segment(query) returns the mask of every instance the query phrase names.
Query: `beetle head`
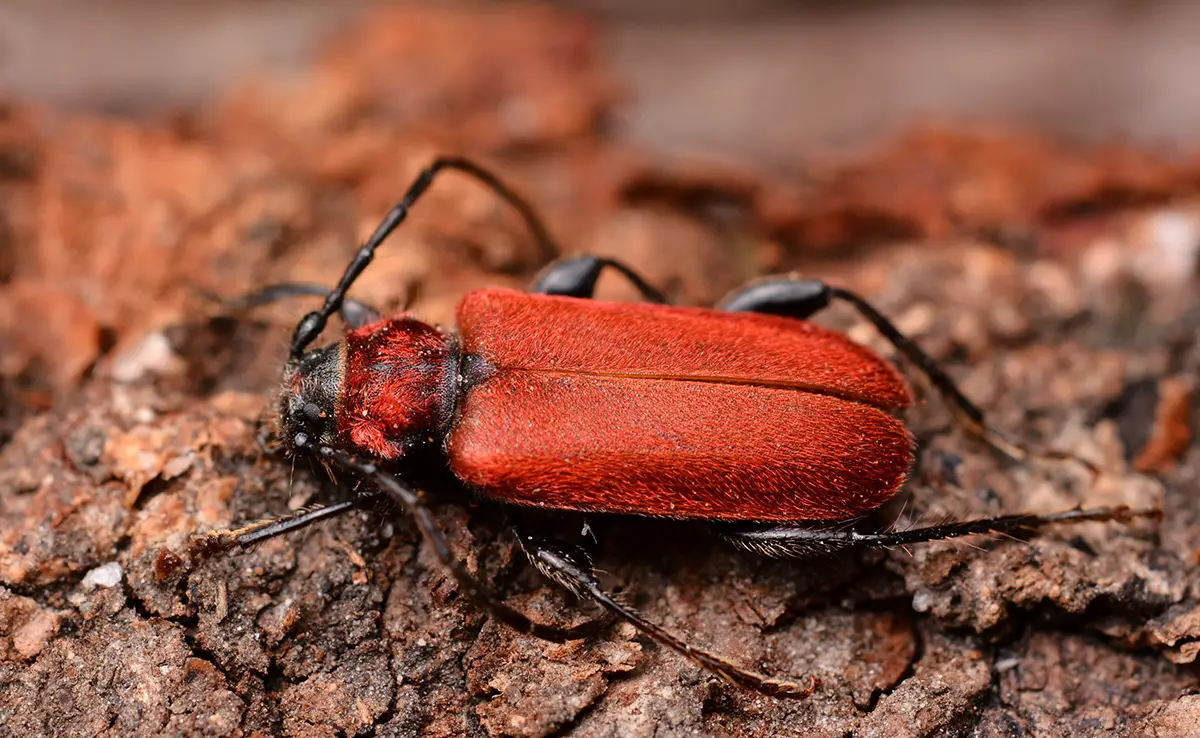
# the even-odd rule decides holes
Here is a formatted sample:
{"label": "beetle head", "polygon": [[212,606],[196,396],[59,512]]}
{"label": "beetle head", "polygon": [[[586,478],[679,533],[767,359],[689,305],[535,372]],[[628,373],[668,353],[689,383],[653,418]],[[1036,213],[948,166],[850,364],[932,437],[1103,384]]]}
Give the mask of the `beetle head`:
{"label": "beetle head", "polygon": [[285,370],[283,386],[278,409],[277,430],[285,447],[290,451],[320,445],[333,446],[337,444],[339,399],[343,391],[345,371],[345,343],[338,343],[305,353],[300,359],[289,362]]}

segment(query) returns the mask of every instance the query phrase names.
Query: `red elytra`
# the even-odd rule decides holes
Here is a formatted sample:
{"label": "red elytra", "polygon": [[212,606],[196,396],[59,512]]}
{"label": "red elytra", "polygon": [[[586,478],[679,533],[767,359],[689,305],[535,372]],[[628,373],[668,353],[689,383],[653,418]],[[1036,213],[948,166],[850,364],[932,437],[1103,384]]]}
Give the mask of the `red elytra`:
{"label": "red elytra", "polygon": [[[336,411],[340,440],[360,453],[390,460],[402,455],[402,439],[414,433],[444,431],[450,470],[483,495],[508,502],[557,509],[733,521],[843,520],[871,512],[896,494],[913,461],[913,439],[903,424],[886,411],[912,404],[910,387],[889,363],[844,336],[806,322],[767,315],[636,303],[613,303],[489,288],[466,295],[457,308],[459,340],[409,318],[380,321],[350,333],[345,340],[345,388]],[[475,367],[460,379],[458,363]]]}

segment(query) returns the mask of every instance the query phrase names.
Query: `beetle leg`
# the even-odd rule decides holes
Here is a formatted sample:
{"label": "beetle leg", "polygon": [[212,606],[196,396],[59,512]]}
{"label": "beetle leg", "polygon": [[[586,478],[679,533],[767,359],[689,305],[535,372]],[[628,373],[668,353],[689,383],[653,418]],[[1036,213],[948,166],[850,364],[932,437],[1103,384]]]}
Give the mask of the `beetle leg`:
{"label": "beetle leg", "polygon": [[814,522],[811,527],[798,526],[768,526],[722,525],[716,526],[717,534],[738,548],[748,551],[757,555],[771,558],[808,559],[834,555],[855,547],[871,545],[860,540],[864,535],[855,533],[847,527],[855,521],[848,521],[845,528],[820,527],[822,523]]}
{"label": "beetle leg", "polygon": [[469,175],[488,187],[518,211],[540,246],[545,259],[549,260],[560,252],[542,221],[532,206],[491,172],[470,160],[459,157],[439,157],[418,175],[401,199],[387,214],[371,235],[357,251],[334,289],[329,291],[321,308],[304,316],[297,325],[292,338],[290,353],[293,359],[299,358],[305,350],[325,329],[329,317],[341,307],[351,286],[373,259],[376,251],[383,242],[407,217],[410,209],[425,193],[439,174],[447,170],[455,170]]}
{"label": "beetle leg", "polygon": [[1135,518],[1161,518],[1161,509],[1135,509],[1125,506],[1087,509],[1077,508],[1053,514],[1016,514],[874,533],[865,533],[846,528],[839,529],[818,527],[817,522],[811,527],[770,527],[753,530],[726,531],[723,535],[737,546],[762,555],[781,558],[804,558],[828,554],[854,547],[889,547],[948,539],[978,534],[1015,536],[1029,533],[1047,525],[1099,521],[1131,522]]}
{"label": "beetle leg", "polygon": [[235,528],[210,531],[193,537],[189,544],[189,553],[197,560],[211,557],[238,548],[248,548],[270,538],[290,533],[361,507],[378,499],[378,495],[363,495],[354,499],[323,506],[319,505],[304,507],[286,516],[266,518]]}
{"label": "beetle leg", "polygon": [[621,262],[613,259],[591,255],[582,255],[557,260],[546,267],[539,275],[530,291],[536,293],[590,299],[594,297],[597,281],[605,268],[613,269],[623,275],[649,302],[666,303],[666,299],[662,292],[649,283],[634,270]]}
{"label": "beetle leg", "polygon": [[558,541],[551,541],[542,535],[533,533],[525,524],[513,525],[513,533],[529,562],[545,577],[580,598],[590,599],[586,592],[582,590],[574,578],[564,576],[560,570],[546,564],[539,554],[544,551],[552,551],[564,561],[571,562],[577,571],[592,573],[593,567],[590,556],[583,547]]}
{"label": "beetle leg", "polygon": [[718,309],[734,312],[755,312],[805,320],[828,306],[833,300],[832,287],[818,280],[786,278],[760,281],[746,286],[729,296],[718,305]]}
{"label": "beetle leg", "polygon": [[673,650],[731,684],[774,697],[802,698],[811,694],[819,684],[817,678],[810,674],[798,682],[778,680],[744,669],[715,654],[691,645],[659,626],[649,621],[602,589],[585,552],[578,547],[548,542],[535,535],[518,531],[518,539],[523,549],[535,567],[549,579],[581,598],[590,599],[612,614],[628,622],[658,643]]}
{"label": "beetle leg", "polygon": [[718,306],[722,309],[736,312],[749,311],[805,320],[837,300],[849,303],[865,318],[909,361],[917,367],[949,405],[964,426],[998,451],[1016,460],[1023,461],[1031,456],[1061,460],[1070,459],[1083,465],[1096,476],[1098,470],[1091,462],[1066,452],[1050,449],[1034,449],[988,425],[982,410],[966,396],[938,363],[866,300],[851,291],[830,285],[818,280],[776,279],[755,283],[733,294]]}
{"label": "beetle leg", "polygon": [[400,504],[413,519],[426,542],[440,562],[448,570],[467,597],[478,607],[515,630],[546,640],[557,642],[587,638],[598,633],[603,622],[595,620],[569,627],[563,627],[536,622],[506,604],[489,588],[470,573],[455,557],[444,535],[436,523],[430,510],[421,500],[415,490],[372,462],[361,460],[328,446],[317,446],[312,448],[319,457],[333,460],[342,466],[373,481],[388,497]]}
{"label": "beetle leg", "polygon": [[[205,292],[205,296],[220,303],[227,309],[234,311],[247,310],[267,304],[298,296],[328,296],[329,289],[319,285],[307,283],[283,283],[265,287],[261,289],[234,299],[225,299],[217,295]],[[339,309],[339,313],[350,328],[355,329],[379,320],[381,316],[377,309],[356,300],[345,298]]]}

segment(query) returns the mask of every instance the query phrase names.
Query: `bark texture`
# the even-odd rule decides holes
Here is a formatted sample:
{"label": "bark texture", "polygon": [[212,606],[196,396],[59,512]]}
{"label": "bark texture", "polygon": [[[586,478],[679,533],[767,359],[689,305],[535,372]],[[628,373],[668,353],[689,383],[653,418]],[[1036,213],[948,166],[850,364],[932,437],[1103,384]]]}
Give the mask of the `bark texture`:
{"label": "bark texture", "polygon": [[[549,9],[507,5],[470,14],[389,6],[349,29],[302,79],[258,79],[169,122],[98,119],[10,105],[0,117],[0,441],[0,735],[759,736],[1186,735],[1199,719],[1200,583],[1197,576],[1200,452],[1193,442],[1200,306],[1195,280],[1200,237],[1200,163],[1128,147],[1070,148],[1028,133],[916,129],[857,159],[798,177],[635,151],[606,128],[617,88],[598,53],[599,28]],[[1011,464],[953,428],[943,402],[918,384],[924,400],[905,417],[922,443],[919,463],[893,511],[905,523],[1082,505],[1161,506],[1161,523],[1091,524],[1047,530],[1027,541],[972,539],[814,562],[769,561],[736,551],[695,526],[629,518],[602,522],[596,560],[606,584],[659,623],[743,664],[777,675],[815,674],[823,686],[807,701],[777,701],[732,689],[617,623],[596,640],[554,645],[517,635],[471,607],[395,510],[364,512],[188,570],[182,556],[190,533],[291,510],[330,495],[326,477],[263,450],[290,326],[309,306],[293,303],[233,316],[212,300],[276,281],[334,282],[355,247],[420,168],[437,152],[466,152],[506,175],[542,209],[565,252],[596,251],[626,260],[682,304],[710,304],[746,278],[797,269],[862,292],[942,362],[1003,430],[1090,459],[1099,476],[1070,463]],[[521,287],[545,261],[514,215],[475,183],[450,174],[431,191],[357,286],[358,299],[446,325],[462,292],[485,284]],[[458,556],[524,610],[546,619],[577,620],[590,615],[528,569],[495,509],[452,495],[435,508]],[[886,343],[850,313],[837,310],[822,320],[890,357]],[[607,299],[633,298],[616,280],[601,285]]]}

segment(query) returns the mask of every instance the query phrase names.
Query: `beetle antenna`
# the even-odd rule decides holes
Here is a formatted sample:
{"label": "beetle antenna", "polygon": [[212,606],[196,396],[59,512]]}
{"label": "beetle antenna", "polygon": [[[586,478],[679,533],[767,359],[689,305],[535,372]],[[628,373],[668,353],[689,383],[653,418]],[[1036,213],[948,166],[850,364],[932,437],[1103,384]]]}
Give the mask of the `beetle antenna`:
{"label": "beetle antenna", "polygon": [[473,603],[513,629],[548,641],[561,642],[586,638],[597,634],[604,620],[592,620],[572,627],[563,627],[537,622],[502,602],[497,595],[471,574],[455,557],[444,535],[436,523],[428,507],[420,500],[416,491],[373,463],[360,460],[331,447],[322,445],[312,447],[313,451],[323,459],[332,459],[344,467],[373,481],[392,499],[400,503],[413,520],[438,559],[448,570]]}
{"label": "beetle antenna", "polygon": [[371,262],[378,247],[406,218],[410,209],[428,189],[438,174],[443,170],[452,169],[468,174],[486,185],[517,210],[534,236],[547,260],[554,257],[559,251],[548,231],[533,207],[492,173],[471,161],[460,157],[439,157],[420,173],[398,203],[388,212],[372,234],[357,251],[335,288],[328,293],[322,307],[304,316],[298,324],[293,334],[291,346],[291,359],[298,359],[309,345],[323,332],[331,315],[339,310],[351,286]]}
{"label": "beetle antenna", "polygon": [[192,536],[188,543],[188,552],[195,563],[238,548],[245,550],[254,548],[266,540],[291,533],[358,508],[365,502],[365,497],[327,505],[309,505],[284,516],[268,517],[234,528],[215,530]]}

